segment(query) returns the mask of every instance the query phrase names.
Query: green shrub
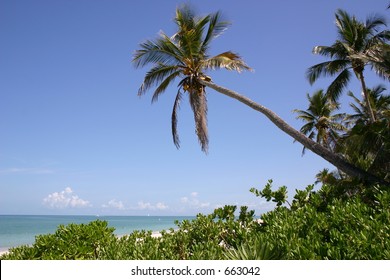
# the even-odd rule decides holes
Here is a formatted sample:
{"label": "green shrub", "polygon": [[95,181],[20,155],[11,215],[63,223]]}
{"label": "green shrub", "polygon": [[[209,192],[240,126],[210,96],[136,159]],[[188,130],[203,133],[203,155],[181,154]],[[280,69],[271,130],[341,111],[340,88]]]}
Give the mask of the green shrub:
{"label": "green shrub", "polygon": [[210,215],[197,214],[196,219],[176,222],[177,229],[162,231],[162,237],[154,238],[151,231],[135,231],[118,239],[113,233],[115,229],[107,227],[107,222],[98,220],[85,225],[70,224],[66,226],[61,225],[54,234],[41,235],[36,237],[35,243],[31,246],[22,246],[11,249],[9,254],[4,255],[0,259],[95,259],[118,260],[187,260],[210,259],[216,260],[229,259],[390,259],[390,192],[388,188],[373,187],[370,191],[370,201],[361,196],[339,198],[332,195],[333,186],[324,186],[317,192],[313,192],[313,186],[297,191],[291,203],[287,203],[287,189],[283,187],[273,192],[271,180],[262,191],[251,189],[254,194],[276,203],[277,207],[261,216],[261,224],[255,218],[255,212],[243,206],[236,216],[237,207],[229,205],[217,209]]}
{"label": "green shrub", "polygon": [[[375,205],[364,202],[364,197],[355,197],[347,199],[343,199],[324,197],[322,191],[308,193],[304,191],[298,191],[293,201],[290,209],[286,207],[279,207],[261,216],[265,224],[261,231],[266,241],[271,244],[281,252],[289,259],[390,259],[390,196],[389,191],[380,191],[380,188],[376,188]],[[328,200],[324,205],[324,200]]]}
{"label": "green shrub", "polygon": [[284,258],[283,254],[263,238],[263,236],[259,234],[252,234],[248,239],[243,242],[236,248],[232,248],[228,249],[223,252],[224,257],[229,260],[275,260]]}
{"label": "green shrub", "polygon": [[78,224],[60,225],[54,234],[40,235],[36,237],[35,242],[32,246],[23,246],[10,249],[10,253],[4,256],[3,259],[39,259],[56,260],[79,259],[99,259],[106,245],[116,239],[115,235],[113,233],[115,229],[107,227],[107,222],[105,221],[96,220],[87,224]]}

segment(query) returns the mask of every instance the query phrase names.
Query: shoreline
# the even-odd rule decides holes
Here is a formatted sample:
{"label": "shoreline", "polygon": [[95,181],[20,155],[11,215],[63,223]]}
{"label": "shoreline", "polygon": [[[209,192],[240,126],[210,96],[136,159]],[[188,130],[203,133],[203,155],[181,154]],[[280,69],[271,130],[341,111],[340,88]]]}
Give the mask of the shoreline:
{"label": "shoreline", "polygon": [[4,255],[4,254],[8,253],[10,248],[0,248],[0,256]]}
{"label": "shoreline", "polygon": [[[2,248],[0,248],[0,256],[5,255],[3,254],[9,253],[9,249],[11,248],[4,247]],[[160,231],[153,231],[151,235],[153,238],[157,238],[162,237],[162,233],[161,235]],[[130,235],[131,233],[130,234],[126,234],[116,235],[117,238],[120,238],[124,236]],[[14,246],[17,247],[22,246],[24,245],[20,245],[18,246]],[[30,246],[33,244],[28,244],[28,246]]]}

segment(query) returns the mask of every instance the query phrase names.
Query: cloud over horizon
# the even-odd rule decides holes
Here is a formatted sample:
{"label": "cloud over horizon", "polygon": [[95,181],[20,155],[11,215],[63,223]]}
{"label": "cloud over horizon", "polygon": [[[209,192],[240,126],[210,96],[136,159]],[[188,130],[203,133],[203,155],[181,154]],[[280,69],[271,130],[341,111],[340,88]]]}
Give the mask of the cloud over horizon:
{"label": "cloud over horizon", "polygon": [[142,200],[138,202],[136,206],[127,206],[121,201],[119,201],[115,199],[112,199],[106,203],[101,205],[101,207],[105,209],[126,210],[164,210],[169,209],[169,206],[167,205],[163,202],[152,203],[150,202],[146,202]]}
{"label": "cloud over horizon", "polygon": [[180,198],[180,202],[183,204],[192,208],[198,209],[210,207],[211,203],[209,202],[201,202],[198,198],[198,192],[191,192],[189,198],[188,196],[182,197]]}
{"label": "cloud over horizon", "polygon": [[155,203],[157,204],[153,204],[149,202],[147,202],[139,201],[136,209],[141,210],[165,210],[169,208],[165,203],[161,202]]}
{"label": "cloud over horizon", "polygon": [[43,204],[50,208],[64,209],[65,208],[80,208],[91,207],[92,205],[89,201],[79,198],[77,194],[76,196],[73,191],[70,187],[66,187],[63,191],[59,192],[55,192],[49,195],[43,199]]}
{"label": "cloud over horizon", "polygon": [[125,210],[126,209],[122,201],[118,201],[115,199],[111,199],[107,204],[103,204],[102,207],[105,208],[109,208],[121,210]]}

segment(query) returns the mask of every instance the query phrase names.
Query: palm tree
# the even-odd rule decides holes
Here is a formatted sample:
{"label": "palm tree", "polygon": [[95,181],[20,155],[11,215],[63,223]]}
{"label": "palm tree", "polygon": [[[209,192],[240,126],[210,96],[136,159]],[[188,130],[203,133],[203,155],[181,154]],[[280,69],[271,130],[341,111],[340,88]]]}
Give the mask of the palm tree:
{"label": "palm tree", "polygon": [[152,63],[152,68],[147,72],[142,85],[137,93],[142,96],[149,88],[157,86],[151,101],[156,101],[159,97],[176,78],[180,78],[177,95],[174,103],[172,117],[172,128],[174,144],[179,148],[179,141],[176,130],[177,120],[177,111],[184,92],[188,93],[190,101],[194,114],[196,125],[196,131],[203,151],[207,151],[208,140],[206,126],[206,86],[218,92],[233,98],[263,114],[280,129],[307,148],[331,163],[341,170],[350,175],[371,182],[389,183],[347,162],[339,155],[327,149],[293,128],[271,110],[238,93],[215,84],[205,73],[205,70],[221,68],[239,71],[250,69],[237,54],[230,52],[225,52],[211,58],[207,53],[211,40],[220,34],[227,27],[227,23],[220,20],[220,12],[200,18],[196,18],[191,10],[187,7],[177,9],[175,20],[178,26],[178,32],[170,38],[162,32],[159,38],[153,41],[146,41],[140,45],[141,49],[136,51],[132,61],[136,67],[142,67]]}
{"label": "palm tree", "polygon": [[240,57],[240,56],[232,52],[228,51],[212,57],[208,54],[210,44],[214,38],[220,35],[227,27],[229,23],[221,20],[221,15],[219,12],[202,17],[197,18],[187,5],[177,9],[175,20],[178,28],[178,32],[169,38],[163,31],[155,41],[147,41],[141,44],[140,49],[136,51],[133,60],[136,67],[142,67],[148,64],[153,64],[153,66],[146,75],[138,93],[140,95],[144,94],[147,90],[154,86],[157,86],[152,98],[152,102],[156,102],[158,98],[177,78],[181,79],[178,85],[178,89],[173,107],[172,118],[172,131],[174,144],[179,148],[180,143],[177,131],[177,112],[184,93],[188,93],[190,104],[193,111],[196,127],[196,133],[203,151],[207,153],[208,147],[207,114],[207,103],[205,86],[199,83],[199,79],[209,80],[209,77],[205,75],[205,71],[212,69],[217,69],[221,68],[240,72],[243,70],[251,70]]}
{"label": "palm tree", "polygon": [[[320,76],[333,76],[338,75],[328,88],[327,93],[332,100],[336,101],[350,80],[351,76],[351,70],[353,71],[360,82],[365,98],[368,99],[368,94],[364,76],[365,65],[369,65],[376,69],[379,74],[384,78],[390,80],[388,73],[381,71],[380,62],[373,59],[384,52],[380,52],[390,39],[390,30],[377,31],[380,27],[386,26],[386,22],[385,18],[377,16],[368,17],[365,23],[358,21],[354,16],[352,17],[346,12],[339,9],[336,13],[336,24],[338,31],[338,39],[332,46],[316,46],[313,50],[314,54],[319,54],[331,58],[331,60],[310,67],[307,71],[307,77],[312,85]],[[375,117],[368,102],[371,123],[375,121]]]}
{"label": "palm tree", "polygon": [[322,183],[322,184],[326,184],[334,186],[338,183],[341,178],[340,177],[340,173],[336,171],[329,171],[329,169],[327,168],[325,168],[316,174],[316,179],[315,184]]}
{"label": "palm tree", "polygon": [[364,168],[372,173],[378,174],[382,174],[386,177],[390,177],[390,95],[382,94],[386,89],[382,86],[377,86],[369,91],[369,100],[375,116],[377,120],[375,123],[371,123],[369,119],[368,108],[366,100],[362,101],[350,92],[349,94],[355,102],[350,104],[355,113],[346,117],[347,124],[352,127],[345,136],[341,138],[339,145],[339,149],[349,158]]}
{"label": "palm tree", "polygon": [[216,91],[234,99],[265,115],[269,120],[281,130],[290,136],[296,141],[300,143],[305,147],[321,157],[348,175],[371,183],[380,183],[388,186],[390,183],[346,161],[343,157],[319,144],[314,141],[292,127],[271,110],[260,104],[236,92],[216,84],[211,81],[207,81],[199,78],[200,83],[215,90]]}
{"label": "palm tree", "polygon": [[[334,103],[330,102],[323,90],[318,90],[311,96],[307,93],[307,98],[309,102],[309,106],[307,110],[294,110],[294,112],[298,114],[297,118],[302,120],[307,123],[302,127],[300,131],[311,139],[316,139],[316,142],[329,149],[333,150],[339,137],[339,132],[345,131],[346,128],[342,125],[341,120],[343,120],[346,114],[332,114],[339,105]],[[303,149],[303,154],[305,151],[305,146]]]}
{"label": "palm tree", "polygon": [[[369,96],[368,100],[370,104],[374,114],[375,118],[378,120],[384,119],[389,112],[390,108],[390,96],[383,93],[387,90],[383,85],[379,85],[371,89],[368,89]],[[368,125],[370,116],[369,115],[367,101],[366,99],[362,101],[357,97],[350,91],[348,95],[353,99],[354,103],[349,103],[355,113],[346,117],[347,121],[349,125],[353,125],[359,122],[363,123],[364,125]]]}

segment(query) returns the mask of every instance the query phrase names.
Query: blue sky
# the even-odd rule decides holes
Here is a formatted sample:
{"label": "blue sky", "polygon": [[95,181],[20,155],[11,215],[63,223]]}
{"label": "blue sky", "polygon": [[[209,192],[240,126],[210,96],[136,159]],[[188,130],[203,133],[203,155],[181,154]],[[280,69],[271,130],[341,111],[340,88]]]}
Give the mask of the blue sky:
{"label": "blue sky", "polygon": [[[301,189],[315,181],[314,175],[324,167],[333,167],[309,151],[301,158],[302,146],[280,131],[263,116],[249,108],[212,90],[208,90],[210,147],[208,156],[201,152],[195,133],[192,113],[187,102],[182,103],[179,118],[181,149],[177,150],[172,141],[170,119],[176,88],[172,87],[152,106],[149,94],[141,98],[137,97],[137,90],[147,69],[135,69],[131,64],[132,53],[143,40],[155,38],[160,30],[172,35],[175,27],[172,21],[176,7],[184,1],[64,0],[1,0],[0,8],[0,214],[161,215],[193,215],[199,212],[208,214],[216,207],[227,204],[248,205],[259,213],[269,210],[274,206],[254,197],[248,190],[252,187],[262,188],[268,179],[273,179],[275,187],[286,185],[292,197],[295,189]],[[237,51],[255,71],[240,74],[223,71],[210,73],[216,83],[235,90],[272,109],[298,130],[303,123],[296,120],[292,109],[307,109],[306,94],[327,86],[330,80],[322,79],[311,87],[305,78],[305,69],[325,59],[310,53],[314,45],[331,45],[336,38],[334,15],[336,9],[341,8],[363,20],[371,13],[389,15],[388,0],[320,1],[263,1],[203,0],[191,2],[201,15],[221,10],[232,25],[225,33],[213,42],[212,55],[229,50]],[[367,71],[368,85],[373,86],[380,82]],[[354,80],[349,88],[359,93],[358,83]],[[343,108],[347,110],[349,100],[345,98]]]}

